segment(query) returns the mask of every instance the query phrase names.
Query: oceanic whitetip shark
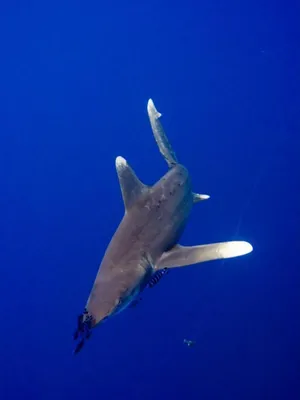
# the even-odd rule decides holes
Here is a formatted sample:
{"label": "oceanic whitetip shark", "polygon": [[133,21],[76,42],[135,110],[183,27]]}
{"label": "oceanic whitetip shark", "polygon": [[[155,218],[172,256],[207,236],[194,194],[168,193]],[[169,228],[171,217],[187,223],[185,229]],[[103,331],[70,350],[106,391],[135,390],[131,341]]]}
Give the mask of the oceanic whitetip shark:
{"label": "oceanic whitetip shark", "polygon": [[124,216],[111,241],[106,251],[95,280],[84,311],[78,318],[74,339],[78,341],[74,354],[78,353],[90,336],[92,328],[134,303],[139,295],[145,288],[153,285],[170,268],[176,268],[207,261],[241,256],[251,252],[253,247],[246,241],[232,241],[188,247],[178,244],[193,206],[193,204],[209,198],[209,195],[197,194],[192,191],[191,183],[188,170],[178,162],[175,154],[165,134],[159,119],[161,115],[156,109],[153,100],[149,99],[147,109],[151,126],[154,136],[160,151],[168,165],[168,171],[154,186],[147,186],[141,182],[126,160],[120,156],[116,158],[116,167],[125,208]]}

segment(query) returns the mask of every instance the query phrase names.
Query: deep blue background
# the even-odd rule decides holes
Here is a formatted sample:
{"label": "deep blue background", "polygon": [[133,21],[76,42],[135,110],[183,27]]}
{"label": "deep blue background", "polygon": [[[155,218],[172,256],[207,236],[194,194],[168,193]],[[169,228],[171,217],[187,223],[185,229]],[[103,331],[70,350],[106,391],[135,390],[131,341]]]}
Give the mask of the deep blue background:
{"label": "deep blue background", "polygon": [[[0,8],[0,182],[1,186],[0,261],[1,274],[0,399],[84,399],[91,397],[102,399],[299,399],[299,237],[300,172],[299,159],[300,103],[299,8],[293,2],[216,0],[203,2],[129,1],[2,2]],[[126,157],[144,183],[153,184],[167,169],[151,134],[145,107],[150,96],[163,114],[163,124],[178,157],[190,170],[195,191],[209,193],[212,199],[196,206],[181,243],[198,244],[238,238],[251,241],[255,251],[246,257],[176,270],[145,296],[139,306],[122,314],[94,332],[92,340],[76,358],[72,356],[72,337],[77,315],[84,306],[105,249],[123,214],[123,206],[114,165],[115,156]],[[196,346],[190,349],[183,344],[184,338],[197,340]]]}

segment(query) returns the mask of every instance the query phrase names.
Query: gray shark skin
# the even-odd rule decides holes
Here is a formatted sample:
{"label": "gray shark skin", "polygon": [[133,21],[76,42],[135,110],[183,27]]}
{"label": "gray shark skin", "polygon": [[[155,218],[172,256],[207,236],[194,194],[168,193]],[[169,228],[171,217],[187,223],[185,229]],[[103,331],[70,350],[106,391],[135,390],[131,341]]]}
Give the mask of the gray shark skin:
{"label": "gray shark skin", "polygon": [[[184,228],[192,207],[193,202],[190,179],[187,171],[182,165],[176,165],[151,188],[145,191],[125,214],[118,228],[109,245],[98,273],[86,308],[98,323],[106,316],[122,308],[137,294],[145,287],[156,264],[163,253],[177,242]],[[117,168],[127,167],[125,161],[117,159]]]}
{"label": "gray shark skin", "polygon": [[125,214],[106,251],[100,266],[83,314],[79,318],[78,327],[74,338],[80,337],[80,341],[75,351],[76,354],[82,347],[85,339],[89,337],[91,329],[109,317],[120,312],[130,305],[146,287],[149,281],[155,272],[164,268],[171,268],[184,266],[217,259],[235,257],[252,252],[252,247],[249,243],[241,241],[227,242],[188,247],[180,246],[178,242],[184,230],[194,204],[202,200],[209,199],[208,195],[193,194],[189,174],[186,168],[178,162],[175,154],[164,132],[159,120],[161,115],[156,109],[150,98],[147,109],[152,130],[160,151],[167,163],[169,168],[168,172],[153,186],[144,185],[137,177],[135,173],[124,158],[116,157],[116,167],[125,208]]}

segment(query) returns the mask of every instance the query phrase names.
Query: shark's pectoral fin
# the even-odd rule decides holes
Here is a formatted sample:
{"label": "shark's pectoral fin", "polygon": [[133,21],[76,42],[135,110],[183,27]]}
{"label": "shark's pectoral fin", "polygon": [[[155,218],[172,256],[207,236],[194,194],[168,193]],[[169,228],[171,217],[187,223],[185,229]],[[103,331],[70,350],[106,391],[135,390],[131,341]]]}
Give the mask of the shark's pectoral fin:
{"label": "shark's pectoral fin", "polygon": [[133,170],[124,158],[120,156],[116,158],[116,168],[122,193],[122,195],[125,207],[126,210],[130,208],[136,201],[148,188],[148,186],[144,185],[138,178]]}
{"label": "shark's pectoral fin", "polygon": [[233,241],[229,242],[224,242],[212,244],[186,247],[186,246],[177,245],[169,251],[164,253],[158,261],[155,266],[156,269],[179,267],[185,266],[208,261],[235,257],[244,255],[250,253],[253,248],[248,242],[242,241]]}

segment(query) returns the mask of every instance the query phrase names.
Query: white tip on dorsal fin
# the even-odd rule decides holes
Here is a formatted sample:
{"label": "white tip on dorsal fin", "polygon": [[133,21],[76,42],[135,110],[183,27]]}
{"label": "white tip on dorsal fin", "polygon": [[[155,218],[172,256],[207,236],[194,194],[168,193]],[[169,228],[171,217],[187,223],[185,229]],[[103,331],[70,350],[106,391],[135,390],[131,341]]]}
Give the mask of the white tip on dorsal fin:
{"label": "white tip on dorsal fin", "polygon": [[161,153],[165,159],[170,169],[171,168],[178,163],[177,158],[169,142],[161,124],[159,120],[162,114],[158,112],[151,98],[148,101],[147,109],[150,122],[153,133],[158,146]]}
{"label": "white tip on dorsal fin", "polygon": [[171,268],[176,267],[180,267],[214,260],[230,258],[241,256],[252,252],[253,248],[250,243],[243,241],[232,241],[230,242],[226,242],[196,246],[183,246],[177,245],[169,251],[164,253],[155,265],[155,269]]}
{"label": "white tip on dorsal fin", "polygon": [[118,156],[115,163],[120,185],[125,208],[127,211],[135,203],[139,196],[140,196],[147,190],[147,186],[142,183],[138,178],[133,170],[127,162],[123,157]]}

